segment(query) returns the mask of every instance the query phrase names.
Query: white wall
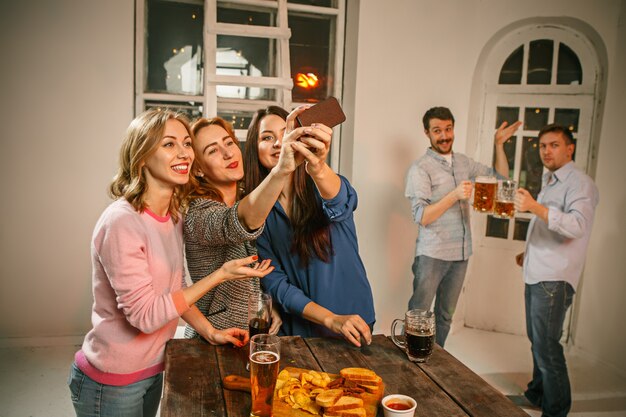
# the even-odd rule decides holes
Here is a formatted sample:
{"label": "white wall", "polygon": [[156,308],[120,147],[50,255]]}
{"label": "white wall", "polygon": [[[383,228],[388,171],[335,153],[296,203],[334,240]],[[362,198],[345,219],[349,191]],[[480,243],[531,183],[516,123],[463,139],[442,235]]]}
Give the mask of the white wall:
{"label": "white wall", "polygon": [[[624,219],[618,216],[626,206],[626,187],[619,186],[620,176],[610,175],[608,171],[619,166],[624,154],[624,134],[618,119],[625,117],[624,62],[626,51],[623,27],[618,33],[618,17],[623,25],[625,2],[617,0],[592,3],[583,0],[527,1],[457,1],[395,0],[391,2],[364,0],[360,2],[357,69],[355,94],[353,159],[350,173],[360,198],[357,220],[362,255],[373,287],[378,319],[376,330],[388,333],[391,319],[403,316],[411,290],[411,266],[417,229],[412,223],[409,204],[403,197],[403,179],[410,162],[423,153],[429,144],[422,131],[421,117],[428,108],[437,105],[449,106],[457,118],[455,150],[465,153],[468,142],[475,138],[468,138],[472,101],[472,82],[479,56],[487,43],[500,29],[517,21],[537,16],[580,19],[592,27],[600,36],[609,54],[608,92],[601,132],[596,179],[601,195],[584,282],[578,296],[580,308],[573,327],[575,345],[626,373],[626,336],[622,330],[626,307],[620,299],[625,293]],[[462,322],[465,306],[494,309],[479,293],[473,298],[462,296],[456,320]],[[522,291],[498,302],[515,310],[516,320],[523,320],[523,295]],[[473,278],[470,273],[466,279],[469,286]]]}
{"label": "white wall", "polygon": [[1,85],[3,162],[0,166],[3,214],[0,218],[0,336],[57,336],[82,334],[90,328],[91,283],[89,251],[91,232],[100,212],[108,203],[106,188],[116,166],[117,151],[126,127],[132,118],[133,94],[133,50],[134,1],[29,0],[16,2],[4,2],[0,16],[2,61]]}
{"label": "white wall", "polygon": [[[463,152],[467,146],[472,82],[478,57],[484,46],[497,30],[518,20],[536,16],[567,16],[584,20],[600,34],[609,56],[607,97],[602,125],[596,178],[601,196],[574,328],[575,344],[626,372],[626,338],[621,320],[626,316],[625,289],[626,254],[623,235],[626,190],[617,171],[626,152],[622,125],[626,96],[626,45],[624,0],[593,2],[582,0],[525,1],[503,0],[399,0],[387,1],[363,0],[359,3],[357,44],[358,53],[347,54],[356,60],[356,72],[347,76],[353,84],[353,107],[346,110],[353,120],[354,141],[341,150],[353,149],[351,164],[343,165],[360,194],[357,222],[362,255],[372,282],[378,318],[376,330],[388,333],[390,321],[404,313],[411,290],[411,265],[417,228],[412,223],[409,204],[403,197],[404,175],[411,161],[423,153],[428,143],[422,132],[420,117],[431,105],[449,106],[457,117],[455,150]],[[81,335],[89,328],[90,290],[89,242],[93,225],[108,201],[105,191],[115,169],[119,144],[133,113],[133,1],[27,0],[4,5],[0,20],[0,44],[4,56],[0,78],[3,125],[4,161],[0,166],[4,213],[0,221],[0,337]],[[618,17],[623,27],[618,32]]]}

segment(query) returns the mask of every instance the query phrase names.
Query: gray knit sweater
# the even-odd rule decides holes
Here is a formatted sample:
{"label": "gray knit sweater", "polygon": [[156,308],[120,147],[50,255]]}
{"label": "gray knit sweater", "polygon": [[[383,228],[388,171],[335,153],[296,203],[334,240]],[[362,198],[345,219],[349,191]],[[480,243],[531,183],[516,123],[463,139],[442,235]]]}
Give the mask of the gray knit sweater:
{"label": "gray knit sweater", "polygon": [[[185,251],[189,273],[194,283],[216,270],[228,261],[257,254],[254,241],[263,231],[263,227],[249,233],[238,219],[237,212],[238,201],[232,208],[218,201],[198,197],[190,203],[184,222]],[[222,282],[195,303],[216,329],[223,329],[234,327],[248,330],[247,315],[247,302],[249,294],[261,292],[259,278]],[[194,329],[187,325],[185,331],[185,337],[190,338],[199,336]]]}

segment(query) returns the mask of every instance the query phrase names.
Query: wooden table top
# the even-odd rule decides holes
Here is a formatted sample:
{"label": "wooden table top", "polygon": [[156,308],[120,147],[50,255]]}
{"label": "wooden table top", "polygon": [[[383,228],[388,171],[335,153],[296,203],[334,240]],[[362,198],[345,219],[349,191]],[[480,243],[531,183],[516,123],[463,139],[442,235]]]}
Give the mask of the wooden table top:
{"label": "wooden table top", "polygon": [[[385,384],[385,395],[394,393],[410,395],[417,401],[416,417],[459,416],[528,417],[525,412],[446,351],[437,346],[427,364],[416,364],[409,361],[404,352],[397,348],[389,338],[383,335],[375,335],[370,346],[357,348],[340,339],[322,338],[305,339],[295,336],[281,338],[281,369],[287,366],[337,373],[344,367],[365,367],[373,370],[382,377]],[[202,417],[206,416],[227,417],[248,417],[251,403],[250,395],[244,392],[224,390],[220,382],[223,377],[231,374],[249,376],[245,368],[248,347],[236,348],[229,346],[214,346],[197,339],[174,339],[167,344],[165,363],[165,381],[161,411],[161,417]],[[380,406],[377,416],[383,417],[383,410]]]}

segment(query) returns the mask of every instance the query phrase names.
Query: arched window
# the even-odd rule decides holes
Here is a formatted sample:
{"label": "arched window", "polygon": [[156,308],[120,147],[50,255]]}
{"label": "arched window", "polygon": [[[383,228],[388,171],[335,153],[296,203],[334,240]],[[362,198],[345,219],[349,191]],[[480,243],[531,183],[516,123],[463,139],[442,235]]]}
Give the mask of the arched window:
{"label": "arched window", "polygon": [[[540,190],[543,167],[539,157],[537,136],[540,129],[550,123],[559,123],[569,128],[573,133],[576,143],[575,162],[581,169],[586,170],[590,156],[591,129],[594,113],[595,96],[597,91],[598,65],[593,50],[583,37],[564,27],[535,25],[518,30],[503,39],[492,51],[484,73],[485,96],[480,138],[486,142],[480,144],[479,157],[482,162],[490,164],[494,157],[492,143],[485,143],[493,137],[494,130],[504,121],[511,123],[520,120],[524,123],[515,135],[504,145],[510,168],[510,177],[518,181],[520,187],[525,188],[536,198]],[[527,213],[518,213],[513,220],[501,219],[490,216],[475,216],[482,236],[479,240],[482,246],[502,246],[505,242],[524,241],[531,215]]]}

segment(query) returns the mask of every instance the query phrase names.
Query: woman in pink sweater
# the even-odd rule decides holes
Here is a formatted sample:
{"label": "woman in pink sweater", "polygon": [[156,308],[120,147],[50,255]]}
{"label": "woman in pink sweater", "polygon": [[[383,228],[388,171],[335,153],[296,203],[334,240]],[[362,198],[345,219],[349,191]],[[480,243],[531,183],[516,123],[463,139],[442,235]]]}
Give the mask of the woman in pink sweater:
{"label": "woman in pink sweater", "polygon": [[107,207],[96,224],[91,243],[93,296],[92,319],[93,327],[86,336],[81,350],[76,353],[69,380],[72,401],[78,417],[89,416],[107,417],[112,416],[144,417],[156,415],[161,395],[164,352],[166,342],[173,337],[180,316],[211,344],[231,343],[242,347],[247,341],[247,332],[234,328],[216,330],[193,304],[208,291],[220,283],[230,280],[264,276],[273,269],[266,262],[250,267],[256,260],[255,256],[228,262],[211,274],[187,287],[184,278],[182,223],[179,212],[194,155],[192,148],[192,135],[186,118],[167,111],[152,110],[143,113],[131,122],[121,148],[119,171],[110,187],[110,195],[118,199]]}

